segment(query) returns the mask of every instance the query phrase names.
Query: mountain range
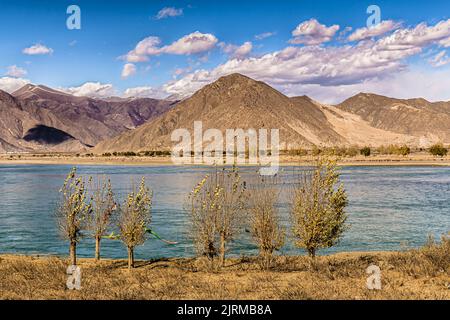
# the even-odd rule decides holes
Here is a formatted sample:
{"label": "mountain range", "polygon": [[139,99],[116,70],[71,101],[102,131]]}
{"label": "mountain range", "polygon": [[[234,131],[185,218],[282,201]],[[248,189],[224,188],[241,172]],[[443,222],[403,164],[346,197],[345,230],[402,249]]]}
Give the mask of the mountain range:
{"label": "mountain range", "polygon": [[289,97],[266,84],[239,74],[231,74],[205,86],[190,97],[181,101],[160,100],[147,98],[120,98],[98,99],[75,96],[43,86],[27,85],[12,94],[0,91],[0,152],[11,151],[60,151],[75,152],[87,150],[97,153],[121,151],[168,150],[172,147],[171,134],[173,130],[183,128],[193,132],[193,121],[203,121],[203,130],[214,128],[222,131],[239,128],[244,129],[280,129],[280,149],[310,148],[314,146],[330,146],[403,144],[425,147],[436,142],[450,143],[450,102],[430,102],[424,99],[396,99],[368,93],[360,93],[337,105],[329,105],[318,102],[306,96]]}
{"label": "mountain range", "polygon": [[144,98],[134,99],[110,99],[106,100],[75,96],[43,86],[38,86],[29,84],[10,94],[0,91],[0,151],[78,151],[87,150],[103,140],[114,137],[123,132],[131,130],[168,110],[175,103],[171,101]]}

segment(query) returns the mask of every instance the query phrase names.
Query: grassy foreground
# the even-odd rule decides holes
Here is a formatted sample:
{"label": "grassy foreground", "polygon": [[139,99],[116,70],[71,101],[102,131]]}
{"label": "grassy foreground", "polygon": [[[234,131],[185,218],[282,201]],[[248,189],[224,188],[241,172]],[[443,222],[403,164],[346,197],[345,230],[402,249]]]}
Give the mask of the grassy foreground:
{"label": "grassy foreground", "polygon": [[[69,261],[55,257],[38,257],[7,255],[0,256],[0,299],[253,299],[445,299],[450,300],[450,241],[446,241],[441,244],[403,252],[347,253],[318,257],[313,264],[307,257],[278,257],[271,270],[261,270],[254,258],[227,259],[227,267],[219,271],[210,271],[204,259],[163,259],[155,261],[138,261],[136,269],[129,271],[125,260],[106,260],[99,262],[89,259],[81,259],[79,264],[82,269],[82,289],[78,291],[66,290],[66,269]],[[367,290],[366,285],[366,268],[371,264],[377,264],[382,270],[382,290]]]}

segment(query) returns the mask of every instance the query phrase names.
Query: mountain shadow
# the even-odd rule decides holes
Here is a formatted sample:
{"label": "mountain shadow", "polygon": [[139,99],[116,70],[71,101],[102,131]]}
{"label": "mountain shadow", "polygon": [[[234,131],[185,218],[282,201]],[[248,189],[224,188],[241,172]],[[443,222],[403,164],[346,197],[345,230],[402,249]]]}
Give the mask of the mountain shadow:
{"label": "mountain shadow", "polygon": [[62,143],[69,140],[76,140],[73,136],[61,130],[43,125],[36,125],[36,126],[28,130],[23,139],[28,142],[35,142],[41,144],[54,145]]}

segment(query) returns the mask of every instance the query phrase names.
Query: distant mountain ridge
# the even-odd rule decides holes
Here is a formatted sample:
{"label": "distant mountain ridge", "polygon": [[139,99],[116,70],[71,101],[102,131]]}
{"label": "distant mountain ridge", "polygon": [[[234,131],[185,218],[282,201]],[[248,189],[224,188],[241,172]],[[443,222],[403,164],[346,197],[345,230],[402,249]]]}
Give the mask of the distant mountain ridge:
{"label": "distant mountain ridge", "polygon": [[[0,137],[5,147],[0,146],[0,151],[9,151],[9,149],[28,151],[38,150],[45,151],[77,151],[84,150],[97,144],[98,142],[139,126],[151,118],[161,114],[170,108],[174,102],[170,101],[146,98],[126,99],[110,101],[85,97],[74,96],[45,86],[28,84],[11,94],[0,91],[0,114],[4,115],[0,123]],[[47,134],[60,131],[73,138],[69,146],[66,140],[60,144],[38,143],[46,140],[39,139],[27,142],[24,138],[29,130],[37,126],[44,126],[50,129],[41,132]]]}
{"label": "distant mountain ridge", "polygon": [[306,96],[288,97],[265,83],[239,74],[231,74],[205,86],[189,97],[177,102],[147,98],[118,98],[97,99],[76,96],[41,85],[27,85],[11,94],[0,91],[0,152],[17,151],[65,151],[72,152],[92,149],[97,153],[120,151],[168,150],[174,145],[170,138],[173,130],[183,128],[192,131],[194,121],[202,121],[204,130],[211,128],[218,129],[223,132],[227,129],[280,129],[281,149],[310,148],[314,146],[330,146],[406,144],[412,146],[427,146],[436,142],[450,143],[450,102],[430,102],[422,98],[410,99],[396,99],[368,93],[360,93],[337,105],[322,104]]}
{"label": "distant mountain ridge", "polygon": [[[177,104],[174,108],[136,129],[99,143],[95,148],[94,152],[126,151],[131,150],[138,151],[147,150],[170,149],[173,144],[171,140],[171,132],[176,129],[183,128],[192,131],[194,121],[202,121],[204,129],[213,128],[221,130],[240,128],[245,129],[257,129],[261,128],[274,129],[280,129],[280,149],[310,148],[314,145],[321,146],[352,145],[378,145],[396,143],[405,143],[410,145],[418,143],[419,137],[405,130],[392,131],[378,127],[358,114],[356,109],[346,107],[346,105],[334,106],[322,104],[306,96],[289,98],[268,85],[239,74],[232,74],[223,77],[199,90],[193,95]],[[437,140],[440,136],[428,136],[420,143],[430,143]]]}
{"label": "distant mountain ridge", "polygon": [[361,93],[346,100],[337,106],[339,108],[343,110],[360,116],[363,120],[367,121],[374,127],[393,132],[415,136],[425,141],[439,141],[450,142],[450,102],[430,102],[424,99],[398,99],[386,97],[380,95],[365,93]]}

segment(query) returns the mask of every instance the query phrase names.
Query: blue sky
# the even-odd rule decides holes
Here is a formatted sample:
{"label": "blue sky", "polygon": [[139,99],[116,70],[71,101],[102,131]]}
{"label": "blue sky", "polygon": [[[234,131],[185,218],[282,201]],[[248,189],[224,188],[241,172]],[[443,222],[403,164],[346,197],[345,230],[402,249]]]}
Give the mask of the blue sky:
{"label": "blue sky", "polygon": [[[0,89],[11,91],[23,83],[30,82],[68,90],[74,94],[101,95],[123,95],[128,88],[141,88],[132,92],[144,95],[162,96],[172,94],[185,95],[229,72],[240,72],[267,82],[288,95],[307,94],[327,102],[335,102],[358,91],[371,91],[393,95],[415,96],[419,94],[433,100],[450,99],[450,94],[441,89],[450,83],[448,49],[450,45],[449,1],[398,1],[271,1],[267,0],[187,1],[2,1],[0,3],[0,38],[2,43],[0,53]],[[350,42],[349,37],[359,29],[366,28],[367,7],[375,3],[381,10],[381,20],[386,28],[371,37],[360,37]],[[81,30],[68,30],[66,26],[67,6],[77,4],[81,10]],[[130,58],[129,53],[137,49],[139,42],[150,37],[158,39],[156,45],[145,45],[136,59]],[[41,54],[26,54],[24,50],[33,46],[49,49]],[[381,43],[396,32],[398,36]],[[430,79],[435,79],[436,85],[430,86]],[[403,46],[399,51],[396,42]],[[79,89],[88,82],[92,84]]]}

